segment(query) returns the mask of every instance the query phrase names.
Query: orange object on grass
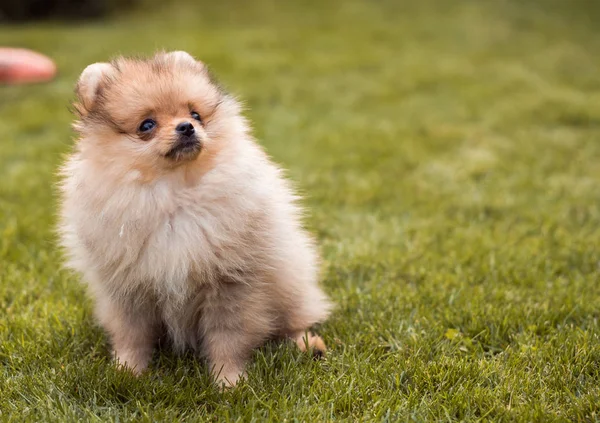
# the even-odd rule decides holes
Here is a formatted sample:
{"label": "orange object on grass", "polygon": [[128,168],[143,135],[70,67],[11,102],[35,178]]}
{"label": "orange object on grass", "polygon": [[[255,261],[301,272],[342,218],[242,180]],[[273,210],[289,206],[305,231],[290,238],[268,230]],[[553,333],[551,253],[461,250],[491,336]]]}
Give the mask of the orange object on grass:
{"label": "orange object on grass", "polygon": [[43,82],[50,80],[56,75],[56,67],[53,61],[47,57],[39,53],[25,49],[0,47],[0,84],[13,84]]}

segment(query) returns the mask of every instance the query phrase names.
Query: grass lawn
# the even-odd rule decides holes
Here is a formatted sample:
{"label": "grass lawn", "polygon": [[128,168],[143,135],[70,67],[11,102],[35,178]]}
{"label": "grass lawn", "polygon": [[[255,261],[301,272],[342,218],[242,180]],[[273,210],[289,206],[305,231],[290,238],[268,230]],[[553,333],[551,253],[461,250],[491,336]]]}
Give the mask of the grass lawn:
{"label": "grass lawn", "polygon": [[[600,43],[600,4],[594,0],[424,0],[254,1],[182,2],[171,8],[149,8],[108,21],[79,24],[48,23],[0,27],[0,44],[35,48],[55,58],[61,73],[52,84],[0,88],[0,421],[158,421],[242,421],[407,420],[600,421]],[[55,170],[72,144],[68,106],[76,78],[87,64],[118,54],[150,53],[159,48],[187,50],[209,64],[225,86],[245,101],[258,138],[275,160],[284,165],[306,197],[307,225],[318,238],[323,257],[323,284],[338,306],[320,332],[332,350],[325,361],[315,362],[285,344],[270,344],[256,351],[249,367],[249,379],[230,392],[221,393],[210,384],[206,368],[193,358],[157,352],[150,371],[138,380],[113,368],[105,335],[95,324],[80,278],[62,269],[53,229],[56,211]]]}

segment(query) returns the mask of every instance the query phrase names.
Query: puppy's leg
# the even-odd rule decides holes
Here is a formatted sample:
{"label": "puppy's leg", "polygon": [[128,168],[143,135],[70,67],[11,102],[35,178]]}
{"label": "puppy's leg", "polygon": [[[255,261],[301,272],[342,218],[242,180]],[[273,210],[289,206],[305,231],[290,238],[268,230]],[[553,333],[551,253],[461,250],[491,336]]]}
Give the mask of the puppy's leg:
{"label": "puppy's leg", "polygon": [[232,328],[222,329],[215,328],[206,334],[205,343],[205,352],[207,356],[209,367],[217,383],[226,387],[233,387],[244,374],[244,369],[247,358],[251,354],[252,347],[249,346],[245,335],[238,330]]}
{"label": "puppy's leg", "polygon": [[310,328],[317,323],[324,321],[330,312],[331,305],[325,295],[318,286],[307,284],[302,290],[298,289],[296,295],[292,296],[287,296],[286,301],[287,307],[283,312],[285,324],[283,335],[290,338],[294,341],[301,351],[306,352],[311,352],[315,357],[319,358],[324,356],[327,349],[325,344],[321,337],[311,332]]}
{"label": "puppy's leg", "polygon": [[147,367],[150,361],[157,335],[157,323],[153,313],[149,310],[132,307],[125,307],[107,298],[98,298],[96,312],[101,325],[108,333],[112,343],[115,358],[119,364],[129,369],[136,375],[141,374]]}
{"label": "puppy's leg", "polygon": [[209,366],[217,382],[227,387],[233,387],[244,374],[245,364],[253,349],[262,344],[272,333],[267,301],[261,292],[254,289],[248,285],[237,283],[224,283],[219,288],[205,303],[201,324],[203,335],[203,349],[208,361]]}
{"label": "puppy's leg", "polygon": [[320,337],[310,332],[310,328],[317,324],[325,321],[330,313],[332,306],[327,296],[318,285],[318,256],[312,241],[304,233],[292,231],[286,234],[287,239],[293,240],[292,247],[279,249],[287,255],[285,262],[276,267],[273,273],[274,281],[272,285],[274,301],[278,308],[279,337],[283,339],[290,338],[303,351],[311,351],[317,357],[323,356],[326,350],[325,344]]}

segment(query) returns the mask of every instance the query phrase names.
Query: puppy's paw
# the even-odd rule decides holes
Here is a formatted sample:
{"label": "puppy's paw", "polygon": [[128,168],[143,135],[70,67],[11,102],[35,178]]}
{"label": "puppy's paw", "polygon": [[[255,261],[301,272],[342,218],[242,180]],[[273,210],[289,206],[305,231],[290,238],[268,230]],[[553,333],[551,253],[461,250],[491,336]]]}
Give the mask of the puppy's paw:
{"label": "puppy's paw", "polygon": [[135,376],[139,376],[147,369],[150,359],[151,354],[145,351],[129,350],[125,350],[123,351],[114,351],[114,358],[119,368],[128,371],[132,372]]}
{"label": "puppy's paw", "polygon": [[293,338],[295,342],[299,349],[303,352],[312,352],[314,358],[319,359],[324,357],[327,349],[325,344],[321,337],[310,332],[301,332]]}
{"label": "puppy's paw", "polygon": [[215,380],[218,386],[224,390],[230,389],[236,386],[239,380],[245,377],[245,373],[243,369],[231,368],[233,369],[223,369],[219,372],[214,374]]}

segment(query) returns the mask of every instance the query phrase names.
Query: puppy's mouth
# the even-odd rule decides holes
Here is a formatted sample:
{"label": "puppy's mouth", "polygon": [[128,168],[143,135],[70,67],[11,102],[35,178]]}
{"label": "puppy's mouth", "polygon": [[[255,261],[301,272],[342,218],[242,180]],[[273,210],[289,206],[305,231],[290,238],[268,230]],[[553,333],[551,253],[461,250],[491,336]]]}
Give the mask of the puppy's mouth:
{"label": "puppy's mouth", "polygon": [[183,136],[179,137],[172,147],[165,155],[166,158],[177,161],[193,159],[199,154],[202,148],[202,144],[200,140],[194,135],[190,136]]}

